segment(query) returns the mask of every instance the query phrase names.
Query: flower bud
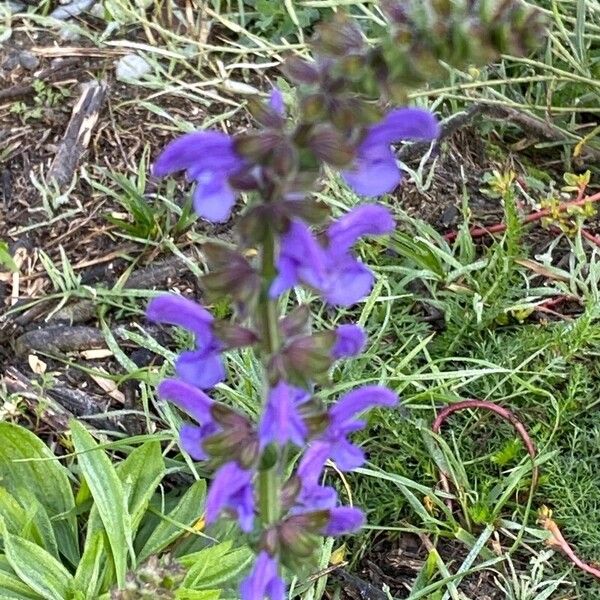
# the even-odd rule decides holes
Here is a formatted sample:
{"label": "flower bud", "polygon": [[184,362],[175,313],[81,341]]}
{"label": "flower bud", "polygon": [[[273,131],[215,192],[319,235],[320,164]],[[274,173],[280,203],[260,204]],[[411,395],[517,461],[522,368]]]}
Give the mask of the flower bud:
{"label": "flower bud", "polygon": [[296,336],[307,333],[310,325],[310,316],[311,318],[310,307],[307,305],[299,305],[285,316],[285,317],[280,320],[280,329],[286,338],[296,337]]}
{"label": "flower bud", "polygon": [[282,139],[281,133],[269,130],[253,133],[249,133],[236,136],[235,141],[235,148],[237,153],[247,158],[256,163],[261,162],[281,143]]}
{"label": "flower bud", "polygon": [[326,107],[327,103],[324,94],[320,93],[315,93],[309,95],[303,96],[300,101],[300,110],[304,121],[308,123],[315,123],[324,119],[326,115]]}
{"label": "flower bud", "polygon": [[343,167],[348,165],[354,157],[354,153],[353,149],[350,145],[343,137],[339,131],[329,124],[321,124],[313,128],[308,137],[308,146],[318,158],[336,167]]}
{"label": "flower bud", "polygon": [[364,46],[363,36],[361,31],[357,24],[342,12],[338,12],[330,21],[319,24],[316,29],[316,34],[312,42],[313,47],[318,51],[326,55],[339,56],[343,56],[349,53],[357,52],[362,50]]}
{"label": "flower bud", "polygon": [[324,331],[313,335],[295,338],[283,347],[279,353],[272,360],[270,365],[273,375],[278,375],[296,385],[305,386],[312,380],[319,382],[326,382],[328,373],[333,361],[331,351],[336,340],[334,331]]}
{"label": "flower bud", "polygon": [[247,107],[250,113],[258,123],[264,127],[278,129],[282,127],[285,122],[283,116],[271,107],[270,105],[259,98],[255,97],[251,97],[247,102]]}
{"label": "flower bud", "polygon": [[302,484],[301,480],[297,475],[293,475],[284,483],[281,489],[280,500],[281,506],[283,511],[286,512],[293,507],[301,490]]}
{"label": "flower bud", "polygon": [[303,59],[296,55],[289,55],[286,59],[281,68],[282,72],[293,81],[297,83],[311,84],[315,84],[320,80],[319,71],[314,64]]}
{"label": "flower bud", "polygon": [[213,330],[216,336],[224,345],[224,349],[230,349],[251,346],[259,341],[259,335],[254,331],[248,328],[243,327],[229,321],[218,320],[213,323]]}
{"label": "flower bud", "polygon": [[[291,517],[284,521],[277,527],[279,543],[283,551],[291,555],[295,558],[307,558],[312,557],[318,547],[317,541],[314,534],[310,530],[307,525],[314,527],[309,516],[302,515]],[[322,526],[326,526],[326,520]]]}
{"label": "flower bud", "polygon": [[223,244],[215,242],[208,242],[203,245],[202,249],[208,264],[213,271],[201,277],[201,284],[208,294],[219,297],[230,295],[240,305],[252,304],[260,291],[261,282],[260,277],[243,255],[231,248]]}

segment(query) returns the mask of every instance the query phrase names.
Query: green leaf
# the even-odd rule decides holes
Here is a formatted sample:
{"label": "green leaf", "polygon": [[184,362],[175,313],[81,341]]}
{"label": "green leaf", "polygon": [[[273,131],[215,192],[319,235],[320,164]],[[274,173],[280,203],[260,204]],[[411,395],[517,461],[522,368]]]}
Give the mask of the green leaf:
{"label": "green leaf", "polygon": [[104,531],[97,531],[92,535],[87,537],[81,560],[77,568],[74,579],[76,589],[81,590],[85,590],[85,600],[94,600],[97,598],[99,586],[102,580],[103,570],[107,558],[104,546]]}
{"label": "green leaf", "polygon": [[183,534],[186,527],[192,526],[202,515],[206,492],[206,484],[205,480],[198,480],[189,488],[166,518],[159,523],[146,542],[140,552],[138,558],[140,562],[145,560],[150,556],[163,550]]}
{"label": "green leaf", "polygon": [[30,491],[44,507],[52,522],[57,543],[61,553],[73,564],[77,564],[79,556],[77,524],[74,510],[75,504],[71,485],[66,470],[42,441],[29,431],[17,425],[6,423],[0,423],[0,479],[3,485],[13,496],[18,497],[20,490],[25,489]]}
{"label": "green leaf", "polygon": [[134,556],[131,537],[131,525],[123,486],[110,460],[103,450],[99,448],[89,432],[77,421],[73,420],[70,423],[73,442],[79,464],[92,495],[93,499],[107,536],[115,568],[115,573],[118,586],[123,588],[127,571],[127,549]]}
{"label": "green leaf", "polygon": [[227,541],[180,558],[179,562],[189,569],[182,585],[192,589],[211,589],[225,587],[223,584],[230,582],[249,565],[255,555],[249,548],[244,547],[231,551],[231,542]]}
{"label": "green leaf", "polygon": [[35,496],[30,490],[20,490],[19,495],[21,503],[26,510],[27,518],[27,522],[19,536],[38,544],[56,558],[59,559],[59,552],[56,539],[49,516],[44,506]]}
{"label": "green leaf", "polygon": [[131,528],[133,536],[137,530],[138,526],[147,510],[148,505],[165,473],[165,464],[161,452],[160,443],[156,441],[149,441],[133,450],[127,458],[119,464],[116,470],[119,478],[127,491],[128,508],[132,523]]}
{"label": "green leaf", "polygon": [[185,588],[181,588],[176,591],[175,596],[176,600],[219,600],[220,596],[220,590],[193,590]]}
{"label": "green leaf", "polygon": [[4,540],[6,557],[11,567],[24,583],[47,600],[66,600],[69,596],[72,588],[73,578],[60,562],[47,552],[35,544],[11,534],[5,533]]}
{"label": "green leaf", "polygon": [[43,600],[43,598],[24,583],[21,580],[10,566],[4,555],[0,555],[0,598],[8,598],[22,600]]}
{"label": "green leaf", "polygon": [[10,271],[15,272],[19,270],[11,255],[9,249],[8,245],[5,241],[0,241],[0,265],[7,267]]}

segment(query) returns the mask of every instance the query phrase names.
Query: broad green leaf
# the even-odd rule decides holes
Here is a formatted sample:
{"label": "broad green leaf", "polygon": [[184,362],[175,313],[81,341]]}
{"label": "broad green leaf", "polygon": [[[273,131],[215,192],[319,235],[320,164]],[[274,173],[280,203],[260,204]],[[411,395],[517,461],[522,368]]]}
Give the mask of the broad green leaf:
{"label": "broad green leaf", "polygon": [[11,534],[6,533],[4,540],[6,557],[11,567],[24,583],[47,600],[65,600],[69,597],[73,582],[73,577],[60,562],[47,552],[35,544]]}
{"label": "broad green leaf", "polygon": [[73,442],[78,462],[92,495],[93,499],[107,536],[115,568],[115,573],[118,586],[123,588],[127,571],[127,553],[128,549],[133,557],[130,520],[123,486],[110,460],[103,450],[99,448],[89,432],[79,423],[73,420],[70,424]]}
{"label": "broad green leaf", "polygon": [[77,524],[74,510],[75,504],[70,481],[66,470],[42,441],[29,431],[17,425],[6,423],[0,423],[0,479],[4,487],[14,496],[18,497],[19,490],[24,489],[29,490],[44,507],[51,520],[60,552],[73,564],[77,564],[79,557]]}
{"label": "broad green leaf", "polygon": [[43,600],[42,596],[36,593],[19,578],[11,567],[4,555],[0,555],[0,598],[8,598],[22,600]]}
{"label": "broad green leaf", "polygon": [[[37,543],[56,558],[59,559],[59,551],[58,546],[50,518],[44,506],[35,496],[30,490],[21,490],[19,495],[22,503],[27,509],[28,522],[20,536]],[[25,535],[28,531],[32,532],[30,536]]]}
{"label": "broad green leaf", "polygon": [[146,511],[149,503],[165,473],[165,466],[158,441],[149,441],[133,450],[129,456],[116,467],[117,474],[127,491],[128,508],[132,523],[131,527],[133,536]]}
{"label": "broad green leaf", "polygon": [[0,487],[0,514],[8,532],[40,545],[58,559],[58,549],[51,522],[44,507],[29,490],[20,489],[16,497],[4,488]]}
{"label": "broad green leaf", "polygon": [[139,554],[138,561],[142,562],[150,556],[163,550],[185,532],[185,527],[190,527],[202,517],[206,492],[206,484],[205,480],[198,480],[189,488],[166,518],[159,523],[144,545]]}
{"label": "broad green leaf", "polygon": [[237,549],[231,551],[231,542],[227,541],[180,558],[180,562],[189,569],[182,585],[191,589],[211,589],[223,587],[225,583],[230,582],[249,565],[253,558],[254,554],[249,548],[245,547]]}
{"label": "broad green leaf", "polygon": [[107,557],[105,552],[104,543],[104,531],[97,531],[87,538],[80,562],[77,568],[74,579],[74,584],[76,589],[85,591],[84,596],[86,600],[96,600],[99,586],[101,581]]}

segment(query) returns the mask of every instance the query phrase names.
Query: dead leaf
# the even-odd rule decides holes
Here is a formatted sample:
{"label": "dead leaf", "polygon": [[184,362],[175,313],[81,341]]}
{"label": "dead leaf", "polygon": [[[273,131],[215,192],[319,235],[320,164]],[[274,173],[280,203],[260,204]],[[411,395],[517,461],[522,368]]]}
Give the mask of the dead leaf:
{"label": "dead leaf", "polygon": [[45,373],[47,369],[47,364],[43,361],[35,354],[29,354],[28,357],[28,363],[33,373],[38,374],[36,375],[41,375]]}
{"label": "dead leaf", "polygon": [[120,403],[123,404],[125,403],[125,397],[123,393],[119,390],[117,384],[113,380],[96,375],[92,374],[91,377],[102,390],[108,394],[111,398]]}
{"label": "dead leaf", "polygon": [[81,355],[87,360],[100,359],[107,358],[113,356],[113,352],[111,350],[104,348],[100,348],[96,349],[92,349],[86,350],[81,351]]}

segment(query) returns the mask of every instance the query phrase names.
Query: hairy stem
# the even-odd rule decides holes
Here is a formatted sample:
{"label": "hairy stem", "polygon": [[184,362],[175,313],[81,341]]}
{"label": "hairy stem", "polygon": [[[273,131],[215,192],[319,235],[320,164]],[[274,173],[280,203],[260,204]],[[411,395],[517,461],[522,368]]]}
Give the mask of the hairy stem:
{"label": "hairy stem", "polygon": [[[263,243],[261,271],[262,277],[262,289],[258,307],[260,327],[263,337],[264,353],[263,366],[266,374],[267,363],[272,355],[279,349],[280,339],[278,321],[277,301],[269,298],[269,288],[276,274],[275,259],[275,237],[273,232],[269,230]],[[262,469],[259,473],[259,482],[258,487],[260,516],[263,524],[268,525],[273,523],[279,518],[279,510],[278,506],[280,482],[278,465],[280,458],[278,449],[272,465]],[[269,386],[268,377],[265,377],[264,385],[265,393],[268,393]]]}

